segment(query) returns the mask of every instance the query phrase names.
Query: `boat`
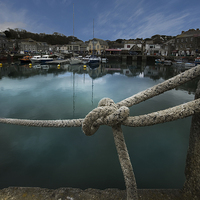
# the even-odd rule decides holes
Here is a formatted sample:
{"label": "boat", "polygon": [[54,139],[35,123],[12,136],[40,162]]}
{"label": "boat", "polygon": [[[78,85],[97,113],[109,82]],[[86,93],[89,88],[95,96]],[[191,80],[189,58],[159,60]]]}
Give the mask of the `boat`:
{"label": "boat", "polygon": [[25,56],[24,57],[20,59],[21,63],[30,63],[31,62],[30,58],[31,60],[32,56],[27,55]]}
{"label": "boat", "polygon": [[88,63],[91,64],[95,64],[100,62],[101,60],[101,58],[96,56],[95,54],[94,56],[94,18],[93,20],[93,49],[91,57],[89,59]]}
{"label": "boat", "polygon": [[101,62],[103,63],[107,63],[108,61],[108,59],[106,58],[101,58]]}
{"label": "boat", "polygon": [[164,60],[164,65],[172,65],[172,61],[170,60]]}
{"label": "boat", "polygon": [[155,63],[165,64],[164,63],[164,59],[155,59]]}
{"label": "boat", "polygon": [[87,63],[89,60],[91,56],[92,55],[86,55],[86,56],[82,58],[83,63]]}
{"label": "boat", "polygon": [[188,68],[195,67],[195,63],[186,63],[184,64],[185,68]]}
{"label": "boat", "polygon": [[195,58],[195,65],[200,64],[200,57],[196,57],[198,58]]}
{"label": "boat", "polygon": [[101,58],[94,55],[92,55],[89,59],[88,63],[91,64],[99,63],[101,60]]}
{"label": "boat", "polygon": [[82,60],[81,59],[76,57],[72,57],[69,62],[71,65],[82,64]]}
{"label": "boat", "polygon": [[31,58],[30,59],[32,63],[40,63],[41,56],[39,55],[35,56],[34,56]]}
{"label": "boat", "polygon": [[52,59],[49,55],[43,55],[40,59],[41,64],[42,63],[46,63],[48,61],[53,61],[53,57]]}

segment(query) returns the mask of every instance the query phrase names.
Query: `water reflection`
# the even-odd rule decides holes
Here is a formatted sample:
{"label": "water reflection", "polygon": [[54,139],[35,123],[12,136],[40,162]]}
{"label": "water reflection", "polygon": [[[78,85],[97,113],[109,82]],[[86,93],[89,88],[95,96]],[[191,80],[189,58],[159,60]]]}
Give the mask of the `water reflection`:
{"label": "water reflection", "polygon": [[[29,64],[9,63],[4,63],[3,67],[0,68],[0,79],[4,77],[15,78],[19,79],[24,78],[28,78],[32,76],[39,75],[43,75],[51,73],[56,76],[68,72],[72,72],[75,74],[88,74],[92,79],[96,79],[104,76],[108,74],[114,74],[118,73],[130,77],[138,77],[143,78],[148,77],[156,81],[160,79],[166,80],[188,69],[179,66],[173,67],[175,66],[155,65],[148,65],[145,63],[133,63],[128,65],[123,63],[101,63],[91,67],[92,66],[86,65],[86,69],[83,64],[77,65],[63,64],[59,67],[56,65],[41,65],[39,64],[30,66]],[[197,78],[196,80],[178,87],[178,89],[185,89],[190,93],[194,93],[198,80]]]}
{"label": "water reflection", "polygon": [[[97,106],[100,99],[107,96],[116,102],[155,85],[183,71],[171,66],[151,65],[143,63],[133,63],[129,64],[113,63],[100,64],[92,68],[81,65],[73,65],[66,64],[59,67],[55,65],[22,65],[17,64],[4,64],[0,71],[1,78],[0,83],[1,117],[6,117],[28,119],[75,119],[84,117]],[[35,186],[51,188],[66,187],[79,187],[83,189],[90,187],[103,189],[113,187],[124,189],[124,182],[114,143],[111,128],[105,126],[101,127],[93,137],[86,137],[82,132],[81,128],[42,128],[28,127],[0,124],[0,175],[1,179],[0,188],[11,186]],[[184,170],[185,158],[187,150],[190,125],[189,118],[156,126],[137,128],[123,127],[128,148],[139,188],[180,188],[184,181]],[[130,115],[134,116],[153,112],[171,107],[194,99],[194,96],[187,93],[195,93],[197,79],[195,80],[168,92],[134,106],[130,110]]]}

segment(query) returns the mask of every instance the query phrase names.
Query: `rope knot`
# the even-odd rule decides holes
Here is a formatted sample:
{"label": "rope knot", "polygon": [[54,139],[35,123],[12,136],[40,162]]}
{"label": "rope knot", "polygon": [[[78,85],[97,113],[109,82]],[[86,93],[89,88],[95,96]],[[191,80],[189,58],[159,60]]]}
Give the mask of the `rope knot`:
{"label": "rope knot", "polygon": [[129,115],[129,108],[125,106],[119,107],[115,104],[113,100],[109,98],[104,98],[100,100],[100,101],[97,108],[94,109],[86,115],[85,119],[83,120],[82,127],[83,132],[88,136],[90,136],[94,134],[98,129],[100,125],[106,125],[113,126],[117,124],[121,124]]}

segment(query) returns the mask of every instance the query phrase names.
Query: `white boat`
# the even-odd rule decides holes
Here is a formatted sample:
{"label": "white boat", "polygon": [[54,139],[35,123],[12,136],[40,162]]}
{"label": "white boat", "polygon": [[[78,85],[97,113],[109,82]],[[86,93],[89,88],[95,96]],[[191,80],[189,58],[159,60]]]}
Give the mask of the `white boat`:
{"label": "white boat", "polygon": [[101,62],[104,63],[108,62],[108,59],[106,58],[101,58]]}
{"label": "white boat", "polygon": [[88,62],[91,56],[92,55],[86,55],[86,56],[81,59],[85,62]]}
{"label": "white boat", "polygon": [[89,59],[88,63],[90,64],[99,63],[101,60],[101,58],[94,55],[92,55]]}
{"label": "white boat", "polygon": [[172,65],[172,61],[170,60],[164,60],[164,65]]}
{"label": "white boat", "polygon": [[43,63],[47,62],[48,61],[53,61],[53,57],[52,59],[49,55],[44,55],[40,58],[40,62]]}
{"label": "white boat", "polygon": [[185,68],[188,68],[195,67],[195,63],[185,63]]}
{"label": "white boat", "polygon": [[80,58],[72,57],[69,62],[70,62],[71,65],[80,64],[82,64],[82,60]]}
{"label": "white boat", "polygon": [[30,59],[32,63],[40,63],[41,56],[39,55],[35,56],[34,56],[31,58]]}
{"label": "white boat", "polygon": [[53,61],[53,58],[50,58],[49,55],[43,55],[42,57],[39,55],[35,56],[34,56],[30,59],[32,63],[44,63],[48,61]]}

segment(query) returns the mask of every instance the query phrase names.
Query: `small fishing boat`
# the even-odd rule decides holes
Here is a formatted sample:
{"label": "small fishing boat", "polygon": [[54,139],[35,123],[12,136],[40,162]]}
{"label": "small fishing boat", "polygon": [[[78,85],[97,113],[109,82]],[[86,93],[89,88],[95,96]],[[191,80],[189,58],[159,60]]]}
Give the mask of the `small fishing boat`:
{"label": "small fishing boat", "polygon": [[32,56],[27,55],[25,56],[24,57],[20,59],[21,63],[30,63],[31,62],[30,58],[31,60]]}

